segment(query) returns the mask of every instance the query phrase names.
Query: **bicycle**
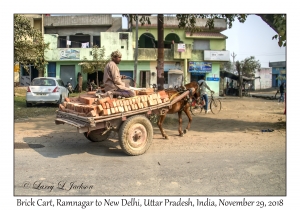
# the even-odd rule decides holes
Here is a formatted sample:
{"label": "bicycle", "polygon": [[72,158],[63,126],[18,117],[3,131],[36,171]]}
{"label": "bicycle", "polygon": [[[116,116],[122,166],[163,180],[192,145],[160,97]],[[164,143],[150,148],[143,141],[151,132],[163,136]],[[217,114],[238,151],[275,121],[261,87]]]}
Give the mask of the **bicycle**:
{"label": "bicycle", "polygon": [[[205,104],[205,100],[204,102],[203,97],[202,95],[201,97],[197,99],[198,98],[192,97],[190,108],[191,113],[194,115],[195,115],[194,112],[197,113],[197,112],[201,113],[204,108]],[[221,111],[222,105],[220,99],[215,99],[213,95],[214,95],[214,92],[211,92],[210,101],[207,103],[209,103],[209,107],[211,111],[213,114],[217,114]]]}

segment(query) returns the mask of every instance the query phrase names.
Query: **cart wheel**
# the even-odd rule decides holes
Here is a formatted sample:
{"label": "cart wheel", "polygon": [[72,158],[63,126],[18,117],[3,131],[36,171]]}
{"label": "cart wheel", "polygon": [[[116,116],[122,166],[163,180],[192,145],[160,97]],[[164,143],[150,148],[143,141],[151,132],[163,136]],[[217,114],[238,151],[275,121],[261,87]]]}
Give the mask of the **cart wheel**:
{"label": "cart wheel", "polygon": [[121,126],[119,132],[119,142],[121,147],[126,154],[134,156],[143,154],[144,153],[148,150],[152,142],[153,134],[153,128],[150,121],[143,115],[136,115],[127,119]]}
{"label": "cart wheel", "polygon": [[95,130],[91,131],[87,136],[87,132],[84,133],[84,136],[89,140],[93,142],[101,142],[107,139],[108,139],[109,135],[110,135],[111,131],[106,132],[104,135],[102,135],[103,131],[103,130],[98,129],[100,130]]}

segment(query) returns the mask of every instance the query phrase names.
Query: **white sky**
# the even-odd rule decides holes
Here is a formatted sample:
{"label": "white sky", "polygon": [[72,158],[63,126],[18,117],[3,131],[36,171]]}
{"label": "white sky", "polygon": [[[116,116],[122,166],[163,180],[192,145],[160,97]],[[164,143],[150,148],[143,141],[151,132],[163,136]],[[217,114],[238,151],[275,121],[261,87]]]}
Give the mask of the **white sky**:
{"label": "white sky", "polygon": [[[249,15],[245,23],[240,23],[237,19],[233,24],[231,29],[228,29],[222,33],[228,37],[226,41],[226,50],[230,51],[230,55],[236,54],[235,61],[244,59],[250,56],[255,56],[256,60],[259,60],[261,64],[261,67],[269,67],[269,62],[282,61],[286,61],[286,47],[279,47],[276,39],[272,40],[272,37],[277,34],[273,29],[266,24],[261,18],[255,15]],[[231,55],[231,62],[233,58]]]}
{"label": "white sky", "polygon": [[[232,27],[222,32],[220,32],[228,37],[226,41],[226,50],[230,51],[230,55],[233,55],[233,51],[236,56],[235,61],[244,59],[250,56],[255,56],[255,59],[260,61],[262,67],[269,67],[269,62],[282,61],[286,61],[286,47],[279,47],[276,40],[271,38],[277,33],[273,29],[268,26],[261,18],[255,15],[249,15],[245,23],[240,23],[237,19],[233,23]],[[123,18],[123,28],[127,28],[127,18]],[[231,56],[231,62],[234,57]],[[122,16],[120,15],[113,15],[116,16]]]}

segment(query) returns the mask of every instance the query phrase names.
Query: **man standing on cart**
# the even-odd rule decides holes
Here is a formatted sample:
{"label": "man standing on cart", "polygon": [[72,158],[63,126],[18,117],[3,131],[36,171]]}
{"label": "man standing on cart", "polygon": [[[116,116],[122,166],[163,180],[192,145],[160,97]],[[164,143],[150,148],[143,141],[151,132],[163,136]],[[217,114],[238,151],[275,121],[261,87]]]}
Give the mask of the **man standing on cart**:
{"label": "man standing on cart", "polygon": [[104,70],[103,78],[103,82],[105,91],[105,93],[99,93],[101,94],[95,93],[98,95],[102,98],[105,97],[111,97],[109,98],[118,97],[123,97],[127,98],[135,96],[135,92],[130,89],[130,88],[125,86],[125,83],[120,80],[126,78],[126,76],[122,75],[120,75],[120,71],[117,65],[118,64],[119,64],[121,60],[122,55],[118,50],[111,53],[111,60],[106,66]]}

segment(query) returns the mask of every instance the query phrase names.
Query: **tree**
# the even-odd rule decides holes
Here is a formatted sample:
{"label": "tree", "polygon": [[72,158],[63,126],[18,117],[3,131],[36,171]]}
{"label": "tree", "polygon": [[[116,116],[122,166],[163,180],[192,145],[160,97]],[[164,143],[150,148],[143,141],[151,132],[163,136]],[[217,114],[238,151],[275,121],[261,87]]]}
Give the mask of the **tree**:
{"label": "tree", "polygon": [[253,77],[254,77],[255,73],[255,71],[260,69],[261,68],[261,64],[260,64],[259,60],[255,60],[255,58],[254,56],[250,56],[250,57],[243,59],[245,60],[240,61],[236,61],[235,66],[236,64],[236,69],[238,73],[239,78],[238,82],[239,86],[239,95],[241,98],[242,94],[242,90],[243,84],[242,76]]}
{"label": "tree", "polygon": [[[203,29],[197,26],[196,27],[196,22],[197,18],[207,19],[206,25],[205,27],[210,30],[214,28],[214,19],[225,19],[229,28],[231,28],[233,23],[237,18],[239,22],[243,23],[246,21],[248,14],[177,14],[176,17],[178,21],[178,27],[190,32],[192,34],[196,32],[203,31]],[[286,14],[267,14],[269,15],[256,14],[261,17],[263,21],[267,23],[277,34],[272,37],[272,39],[278,39],[278,46],[286,46]],[[124,14],[123,16],[128,18],[129,22],[132,23],[132,19],[136,21],[139,16],[139,22],[143,25],[146,23],[151,24],[149,17],[148,18],[149,14],[145,15],[129,14]],[[158,55],[158,74],[161,70],[161,68],[164,68],[164,63],[160,61],[164,61],[163,53]],[[162,31],[164,26],[160,24],[157,29],[157,31]],[[157,81],[159,82],[158,87],[164,86],[161,79]],[[163,41],[158,35],[158,43],[161,43]],[[158,52],[161,50],[158,46]]]}
{"label": "tree", "polygon": [[44,43],[42,33],[38,30],[34,29],[31,25],[30,21],[25,17],[21,15],[16,14],[14,17],[14,63],[18,63],[24,67],[27,71],[29,70],[28,65],[33,65],[39,72],[39,76],[44,76],[44,71],[47,64],[44,55],[45,50],[49,48],[49,43]]}
{"label": "tree", "polygon": [[228,71],[229,72],[233,72],[233,65],[231,61],[227,61],[229,62],[222,62],[220,65],[220,70]]}
{"label": "tree", "polygon": [[94,45],[92,50],[93,60],[88,60],[85,56],[82,62],[78,64],[82,66],[83,73],[86,73],[91,74],[95,72],[96,72],[97,81],[96,82],[97,86],[99,86],[98,71],[100,70],[103,72],[106,65],[110,60],[110,58],[109,57],[105,58],[105,47],[100,48],[96,45]]}

